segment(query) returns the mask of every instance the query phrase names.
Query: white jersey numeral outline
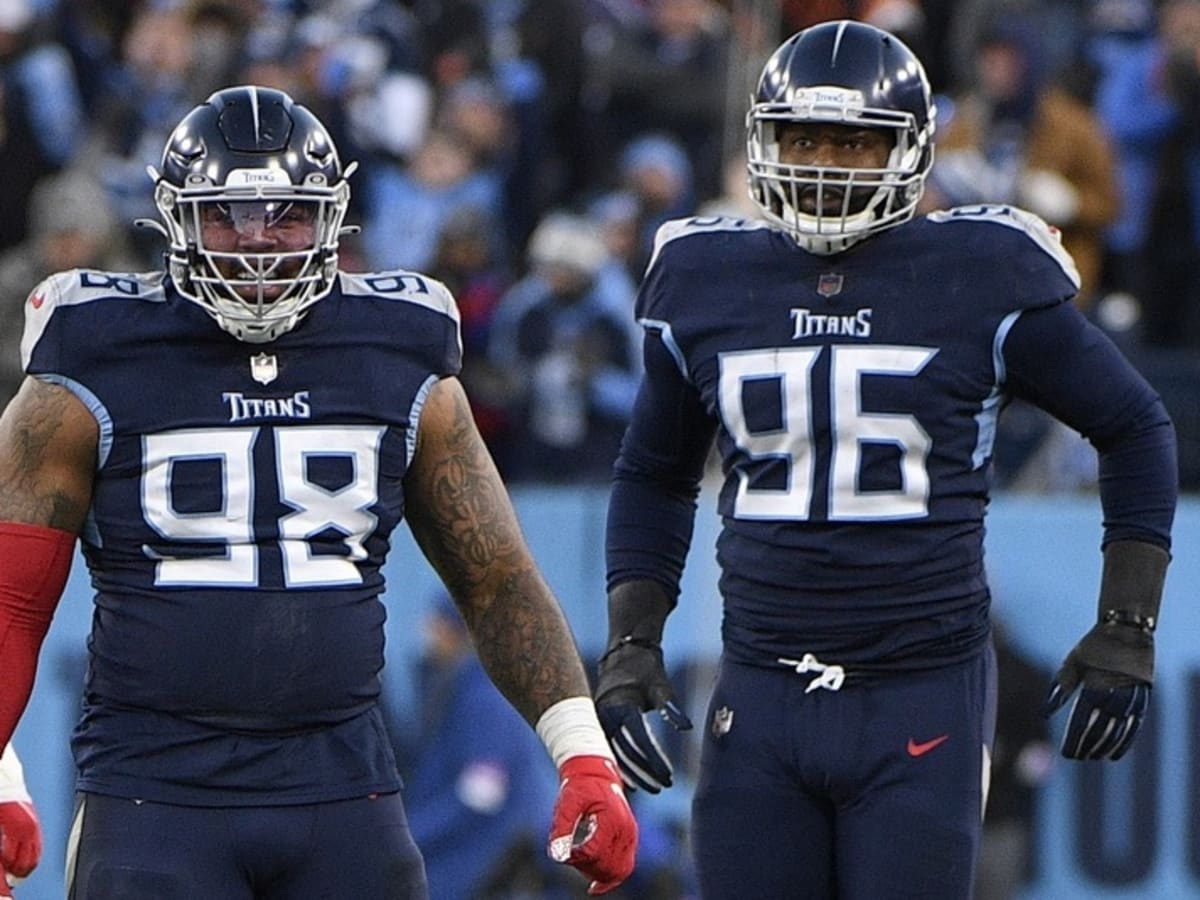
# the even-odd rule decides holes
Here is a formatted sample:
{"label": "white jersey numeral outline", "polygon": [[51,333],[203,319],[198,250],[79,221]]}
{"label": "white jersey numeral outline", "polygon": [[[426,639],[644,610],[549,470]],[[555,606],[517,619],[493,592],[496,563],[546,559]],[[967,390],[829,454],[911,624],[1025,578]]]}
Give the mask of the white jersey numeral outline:
{"label": "white jersey numeral outline", "polygon": [[[146,521],[164,540],[209,543],[222,547],[222,553],[200,558],[173,556],[145,547],[146,554],[156,559],[155,585],[175,587],[203,586],[254,587],[259,584],[259,553],[254,527],[256,478],[252,451],[265,430],[273,442],[279,500],[292,510],[280,518],[278,528],[285,587],[302,588],[360,584],[363,578],[356,564],[366,558],[365,539],[376,529],[377,517],[369,510],[378,500],[378,459],[384,428],[371,426],[293,426],[268,429],[250,428],[190,429],[147,435],[143,440],[142,509]],[[186,461],[212,461],[219,471],[221,508],[197,512],[178,510],[171,504],[177,466]],[[310,480],[308,462],[316,457],[346,459],[351,475],[348,483],[332,490]],[[313,554],[312,538],[331,529],[339,534],[348,552],[343,555]]]}
{"label": "white jersey numeral outline", "polygon": [[[831,521],[874,521],[920,518],[928,515],[930,481],[927,464],[933,441],[915,417],[906,413],[869,412],[862,407],[862,376],[913,377],[938,353],[936,349],[883,345],[835,345],[830,347],[829,404],[833,442],[827,517]],[[737,470],[739,480],[732,514],[739,519],[807,521],[811,516],[816,470],[812,400],[817,386],[812,372],[824,347],[794,347],[724,353],[719,356],[719,409],[724,426],[736,445],[752,459],[776,458],[785,460],[788,468],[787,486],[779,488],[752,487],[747,472]],[[748,380],[775,379],[781,385],[782,427],[776,430],[752,432],[747,424],[743,387]],[[858,484],[865,444],[894,446],[899,453],[900,486],[894,490],[860,490]]]}

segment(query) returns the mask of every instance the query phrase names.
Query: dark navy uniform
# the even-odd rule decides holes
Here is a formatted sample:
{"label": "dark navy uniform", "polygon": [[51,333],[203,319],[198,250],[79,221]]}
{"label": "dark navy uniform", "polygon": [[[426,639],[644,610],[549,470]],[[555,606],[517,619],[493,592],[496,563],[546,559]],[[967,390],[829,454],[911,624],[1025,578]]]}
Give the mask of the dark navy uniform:
{"label": "dark navy uniform", "polygon": [[677,593],[704,462],[715,436],[725,478],[719,495],[724,662],[709,712],[694,814],[696,857],[705,897],[961,898],[969,894],[996,702],[982,543],[997,415],[1010,396],[1031,400],[1089,438],[1100,451],[1106,540],[1137,539],[1168,546],[1175,487],[1155,467],[1172,432],[1159,398],[1106,338],[1073,308],[1079,278],[1053,231],[1029,213],[1003,206],[942,212],[898,225],[836,256],[809,254],[784,232],[742,219],[689,219],[663,225],[636,307],[645,329],[646,376],[617,466],[608,530],[609,585],[649,578]]}
{"label": "dark navy uniform", "polygon": [[[292,807],[308,823],[306,805],[380,798],[379,822],[397,828],[393,838],[357,842],[356,852],[395,855],[388,865],[363,865],[360,875],[396,880],[386,896],[408,896],[401,878],[406,866],[424,881],[396,793],[401,784],[378,704],[384,643],[381,569],[391,533],[404,513],[403,479],[412,456],[424,396],[439,377],[458,373],[461,357],[457,309],[439,283],[408,272],[339,276],[333,292],[310,310],[303,327],[266,344],[247,344],[216,328],[206,311],[179,295],[168,277],[75,271],[55,275],[36,289],[23,346],[29,373],[65,385],[91,409],[101,427],[93,506],[82,539],[96,594],[82,715],[73,739],[81,793],[188,807]],[[296,829],[307,841],[324,841],[308,827]],[[177,896],[129,890],[112,896]],[[365,815],[351,802],[347,823]],[[216,883],[208,896],[231,897]],[[146,839],[168,824],[155,819]],[[178,897],[204,894],[191,884]]]}

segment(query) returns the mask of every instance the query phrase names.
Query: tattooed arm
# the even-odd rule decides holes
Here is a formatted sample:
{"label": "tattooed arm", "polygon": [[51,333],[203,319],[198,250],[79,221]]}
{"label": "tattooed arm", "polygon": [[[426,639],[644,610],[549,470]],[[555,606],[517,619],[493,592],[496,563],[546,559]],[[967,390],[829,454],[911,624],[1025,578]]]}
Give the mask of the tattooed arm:
{"label": "tattooed arm", "polygon": [[0,522],[11,522],[50,527],[75,534],[80,530],[90,504],[97,450],[98,428],[93,416],[76,397],[64,388],[28,377],[0,419]]}
{"label": "tattooed arm", "polygon": [[69,574],[76,536],[90,506],[98,439],[97,422],[83,404],[65,389],[29,378],[0,418],[0,747],[7,743],[27,703],[33,687],[38,654]]}
{"label": "tattooed arm", "polygon": [[588,682],[565,617],[528,550],[506,490],[475,425],[460,382],[447,377],[432,388],[421,416],[416,453],[406,479],[407,515],[412,533],[461,610],[481,661],[495,685],[537,731],[559,771],[560,789],[553,814],[547,851],[553,860],[575,867],[590,880],[589,894],[605,893],[623,882],[634,869],[639,830],[622,790],[620,777],[590,697]]}
{"label": "tattooed arm", "polygon": [[532,725],[550,705],[566,697],[587,696],[590,691],[575,643],[559,605],[530,554],[503,482],[475,425],[461,383],[448,377],[433,387],[422,413],[416,453],[406,480],[406,518],[419,545],[455,599],[470,630],[481,661],[497,687]]}

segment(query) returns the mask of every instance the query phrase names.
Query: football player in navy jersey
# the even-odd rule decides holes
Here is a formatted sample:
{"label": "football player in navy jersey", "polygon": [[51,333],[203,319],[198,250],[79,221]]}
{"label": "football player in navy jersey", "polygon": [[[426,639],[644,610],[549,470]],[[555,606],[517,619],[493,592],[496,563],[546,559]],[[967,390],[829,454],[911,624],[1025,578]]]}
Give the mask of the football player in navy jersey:
{"label": "football player in navy jersey", "polygon": [[1153,676],[1153,643],[1177,494],[1174,431],[1160,399],[1110,342],[1072,307],[1079,276],[1052,229],[1020,208],[984,206],[913,217],[933,155],[934,112],[928,80],[917,58],[894,36],[863,23],[833,20],[786,39],[765,64],[747,119],[749,185],[762,219],[692,218],[661,226],[635,309],[644,329],[645,376],[615,469],[607,529],[609,638],[595,689],[599,713],[629,785],[654,792],[672,784],[672,770],[645,718],[654,709],[678,727],[690,727],[665,673],[660,637],[678,595],[704,463],[715,440],[723,466],[717,551],[723,602],[722,660],[705,726],[692,818],[693,851],[703,897],[874,900],[969,897],[986,798],[996,693],[983,556],[984,521],[996,419],[1008,398],[1025,397],[1090,438],[1100,455],[1104,561],[1097,622],[1070,652],[1052,684],[1047,712],[1075,697],[1061,751],[1074,759],[1118,759],[1129,749],[1146,709]]}
{"label": "football player in navy jersey", "polygon": [[442,284],[408,270],[352,275],[339,271],[337,250],[349,197],[349,174],[321,122],[281,91],[244,86],[220,90],[184,117],[167,142],[153,189],[169,247],[165,272],[133,274],[73,270],[52,275],[29,295],[22,353],[27,378],[0,420],[0,745],[9,738],[29,699],[36,660],[79,539],[96,595],[81,716],[72,740],[79,796],[67,869],[71,900],[421,898],[427,894],[423,863],[408,829],[395,762],[378,704],[383,651],[382,567],[393,530],[402,518],[454,597],[489,676],[541,737],[561,774],[548,852],[588,876],[592,894],[610,891],[632,872],[638,834],[568,624],[530,554],[502,483],[472,420],[460,382],[461,343],[456,303]]}

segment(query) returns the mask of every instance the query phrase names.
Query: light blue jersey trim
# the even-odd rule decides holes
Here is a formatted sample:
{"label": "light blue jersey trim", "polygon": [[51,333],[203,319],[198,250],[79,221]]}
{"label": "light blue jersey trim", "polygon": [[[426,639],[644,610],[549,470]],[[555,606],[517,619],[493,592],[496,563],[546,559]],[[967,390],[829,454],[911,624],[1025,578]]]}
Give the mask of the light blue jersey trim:
{"label": "light blue jersey trim", "polygon": [[[114,429],[111,417],[98,397],[80,383],[64,376],[51,373],[30,376],[42,382],[63,387],[79,399],[91,413],[97,422],[99,433],[97,444],[97,471],[104,466],[112,451]],[[94,546],[100,546],[101,542],[93,511],[89,509],[81,533],[81,540]]]}
{"label": "light blue jersey trim", "polygon": [[409,421],[409,426],[406,437],[406,467],[411,463],[415,454],[421,413],[430,393],[434,386],[441,378],[436,375],[431,375],[424,382],[417,392],[410,410]]}
{"label": "light blue jersey trim", "polygon": [[994,448],[999,415],[1002,409],[1006,393],[1003,386],[1006,378],[1006,369],[1002,351],[1003,344],[1022,311],[1018,310],[1010,313],[1001,321],[993,338],[992,351],[995,380],[992,391],[983,402],[979,413],[975,416],[978,432],[977,444],[972,456],[972,465],[976,470],[982,467],[991,456]]}
{"label": "light blue jersey trim", "polygon": [[686,218],[670,220],[660,225],[655,234],[651,256],[647,266],[647,271],[652,268],[666,244],[674,240],[692,235],[722,231],[752,231],[772,228],[771,224],[763,220],[720,216],[694,216]]}
{"label": "light blue jersey trim", "polygon": [[644,329],[659,331],[664,345],[674,360],[681,374],[686,380],[688,376],[686,361],[682,351],[674,338],[670,323],[665,321],[647,318],[642,318],[637,320]]}
{"label": "light blue jersey trim", "polygon": [[96,419],[99,429],[97,452],[97,469],[103,468],[112,450],[114,429],[111,418],[102,402],[82,384],[65,376],[52,373],[32,375],[39,381],[64,387],[81,401]]}
{"label": "light blue jersey trim", "polygon": [[992,223],[1022,232],[1055,262],[1077,290],[1081,287],[1080,275],[1073,259],[1063,246],[1061,240],[1061,233],[1032,212],[1016,207],[1000,204],[985,204],[977,206],[959,207],[931,212],[927,217],[928,221],[938,224],[952,223],[956,221],[968,221]]}

